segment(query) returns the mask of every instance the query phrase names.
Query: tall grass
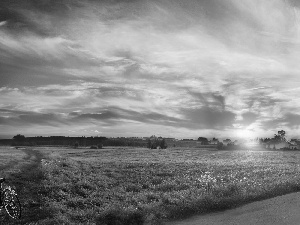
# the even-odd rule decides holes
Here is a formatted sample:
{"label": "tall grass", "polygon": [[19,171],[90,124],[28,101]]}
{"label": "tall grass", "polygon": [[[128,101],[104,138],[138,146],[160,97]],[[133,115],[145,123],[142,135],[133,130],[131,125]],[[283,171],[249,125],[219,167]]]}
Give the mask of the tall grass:
{"label": "tall grass", "polygon": [[300,154],[296,152],[224,152],[182,149],[158,150],[132,149],[120,149],[84,150],[57,150],[55,155],[50,155],[48,159],[42,161],[42,168],[45,178],[43,182],[44,190],[43,199],[47,206],[51,209],[54,216],[52,220],[58,223],[107,224],[159,224],[159,221],[181,218],[198,213],[204,213],[231,208],[252,201],[259,200],[300,190]]}

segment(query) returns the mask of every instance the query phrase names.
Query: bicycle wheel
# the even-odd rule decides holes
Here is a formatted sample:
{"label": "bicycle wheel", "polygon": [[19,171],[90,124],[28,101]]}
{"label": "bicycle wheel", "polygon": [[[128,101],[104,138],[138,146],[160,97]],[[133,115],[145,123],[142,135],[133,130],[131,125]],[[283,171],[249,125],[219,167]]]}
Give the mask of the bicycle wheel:
{"label": "bicycle wheel", "polygon": [[15,219],[19,219],[21,216],[21,205],[16,193],[15,192],[13,189],[9,188],[4,191],[4,207],[9,216]]}

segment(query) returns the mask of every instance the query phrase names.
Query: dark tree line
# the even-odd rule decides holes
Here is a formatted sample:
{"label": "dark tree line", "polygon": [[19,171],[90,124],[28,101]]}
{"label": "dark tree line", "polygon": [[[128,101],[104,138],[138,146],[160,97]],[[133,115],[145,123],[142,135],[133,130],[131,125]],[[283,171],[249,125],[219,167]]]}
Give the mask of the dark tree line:
{"label": "dark tree line", "polygon": [[106,146],[124,146],[141,147],[146,147],[147,142],[145,141],[147,140],[137,139],[133,139],[121,138],[119,139],[108,139],[103,142],[103,145]]}
{"label": "dark tree line", "polygon": [[[37,145],[42,146],[50,145],[57,146],[73,146],[74,148],[78,148],[81,146],[93,146],[98,148],[102,148],[102,146],[122,146],[143,147],[147,147],[147,140],[140,139],[122,138],[117,138],[95,137],[84,137],[86,136],[78,137],[52,136],[48,137],[39,136],[35,137],[26,137],[23,135],[19,134],[15,136],[10,140],[5,140],[5,144],[16,146],[33,146]],[[166,144],[160,145],[162,146]]]}
{"label": "dark tree line", "polygon": [[50,145],[71,146],[76,146],[74,145],[81,146],[98,145],[103,143],[108,138],[104,137],[84,137],[86,136],[79,137],[75,137],[55,136],[45,137],[41,136],[33,137],[26,137],[23,135],[17,134],[19,135],[14,136],[11,141],[11,145],[15,146],[22,145],[26,146],[45,145]]}

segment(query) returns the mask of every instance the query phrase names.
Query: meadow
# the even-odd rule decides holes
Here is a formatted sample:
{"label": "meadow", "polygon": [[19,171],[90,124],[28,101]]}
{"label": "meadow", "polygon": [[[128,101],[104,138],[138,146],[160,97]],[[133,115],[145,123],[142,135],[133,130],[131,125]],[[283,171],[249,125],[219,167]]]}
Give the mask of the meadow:
{"label": "meadow", "polygon": [[[116,147],[107,147],[103,149],[80,149],[45,147],[36,147],[23,150],[6,147],[0,147],[0,158],[5,156],[6,160],[0,160],[3,169],[0,174],[7,175],[20,193],[20,198],[24,208],[22,224],[33,222],[37,224],[104,224],[162,224],[166,221],[187,217],[195,214],[208,213],[235,207],[247,203],[293,192],[300,190],[300,152],[266,151],[225,151],[207,150],[192,148],[173,148],[161,150],[155,149]],[[15,223],[5,217],[7,224]]]}

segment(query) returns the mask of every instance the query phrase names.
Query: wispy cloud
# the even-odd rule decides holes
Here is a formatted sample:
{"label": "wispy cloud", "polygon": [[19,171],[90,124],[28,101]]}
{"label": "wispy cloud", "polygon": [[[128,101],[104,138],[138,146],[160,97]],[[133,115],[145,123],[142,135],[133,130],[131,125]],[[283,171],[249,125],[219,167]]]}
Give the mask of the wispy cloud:
{"label": "wispy cloud", "polygon": [[[298,97],[300,93],[298,75],[300,71],[299,58],[299,49],[300,9],[297,1],[222,0],[200,1],[108,1],[84,1],[38,2],[29,0],[12,2],[8,1],[1,2],[0,21],[0,89],[1,95],[0,106],[2,110],[1,119],[3,126],[12,133],[17,125],[10,122],[10,117],[16,117],[19,125],[32,123],[41,128],[53,124],[66,130],[76,130],[76,134],[85,130],[100,130],[88,121],[93,120],[111,134],[121,132],[118,124],[128,124],[128,127],[122,126],[123,131],[128,133],[132,127],[142,133],[147,132],[149,126],[155,134],[157,126],[166,130],[165,134],[172,132],[178,136],[181,131],[191,136],[196,136],[200,133],[210,134],[222,131],[229,135],[235,133],[237,123],[240,129],[249,126],[258,134],[265,134],[265,129],[281,125],[291,133],[299,132],[296,119],[290,115],[297,115],[300,106]],[[16,115],[8,110],[32,112],[31,116]],[[81,123],[77,130],[71,121]],[[79,110],[80,114],[76,115],[71,113]],[[27,131],[36,129],[33,125]],[[60,132],[53,128],[52,132]]]}

